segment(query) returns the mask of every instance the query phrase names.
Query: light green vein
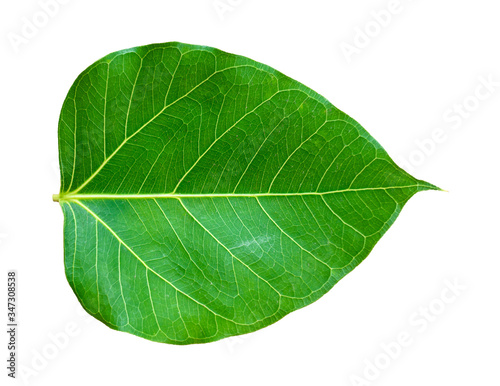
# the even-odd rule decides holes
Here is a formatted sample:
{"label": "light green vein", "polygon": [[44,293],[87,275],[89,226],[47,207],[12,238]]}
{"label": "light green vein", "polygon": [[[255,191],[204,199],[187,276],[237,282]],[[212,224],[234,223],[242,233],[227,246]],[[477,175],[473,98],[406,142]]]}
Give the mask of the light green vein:
{"label": "light green vein", "polygon": [[215,72],[209,76],[204,80],[194,87],[188,92],[175,100],[168,105],[164,106],[161,110],[145,123],[136,131],[125,139],[113,152],[110,156],[106,158],[91,176],[86,180],[75,190],[71,193],[77,193],[91,181],[95,178],[104,167],[118,152],[130,139],[134,137],[158,117],[167,109],[189,95],[197,89],[203,84],[207,82],[214,76],[219,73],[232,69],[243,67],[248,67],[248,65],[242,65],[229,67]]}
{"label": "light green vein", "polygon": [[270,318],[275,315],[269,316],[263,319],[250,324],[239,323],[224,316],[219,314],[204,304],[192,297],[188,294],[177,287],[169,281],[155,271],[150,267],[135,253],[133,249],[124,242],[108,224],[104,222],[101,218],[90,209],[86,206],[80,202],[75,200],[73,202],[80,206],[99,222],[141,263],[146,269],[150,271],[158,277],[165,282],[175,290],[182,294],[200,306],[206,309],[214,315],[223,319],[236,325],[245,326],[245,327],[254,325],[266,319]]}
{"label": "light green vein", "polygon": [[[184,204],[180,198],[178,200],[184,209],[200,227],[201,227],[221,246],[237,261],[244,266],[258,278],[268,285],[272,289],[276,292],[280,299],[282,297],[290,298],[291,297],[283,295],[265,279],[263,278],[251,268],[244,262],[232,253],[229,248],[214,236],[187,208]],[[280,306],[278,303],[278,311]]]}
{"label": "light green vein", "polygon": [[395,189],[417,188],[421,188],[426,185],[413,184],[415,185],[395,186],[372,188],[343,189],[324,192],[310,192],[288,193],[242,193],[238,194],[230,193],[218,193],[196,194],[180,194],[168,193],[162,194],[160,193],[146,194],[67,194],[53,195],[53,200],[63,202],[63,201],[82,200],[89,199],[93,200],[108,199],[137,199],[168,198],[177,199],[196,198],[241,197],[276,197],[299,196],[318,196],[341,193],[351,192],[388,190]]}

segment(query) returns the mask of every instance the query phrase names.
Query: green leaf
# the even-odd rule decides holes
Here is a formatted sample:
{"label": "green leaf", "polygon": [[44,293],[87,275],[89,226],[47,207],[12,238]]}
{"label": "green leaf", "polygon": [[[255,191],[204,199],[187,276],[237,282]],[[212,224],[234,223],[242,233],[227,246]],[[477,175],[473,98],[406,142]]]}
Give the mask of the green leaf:
{"label": "green leaf", "polygon": [[87,68],[76,80],[63,105],[59,127],[61,191],[54,199],[60,202],[64,213],[65,264],[68,281],[85,310],[108,326],[155,341],[179,344],[208,342],[260,329],[317,300],[366,257],[376,243],[392,224],[407,201],[416,192],[439,188],[414,178],[398,167],[380,145],[355,121],[308,87],[259,62],[208,47],[166,42],[112,53]]}

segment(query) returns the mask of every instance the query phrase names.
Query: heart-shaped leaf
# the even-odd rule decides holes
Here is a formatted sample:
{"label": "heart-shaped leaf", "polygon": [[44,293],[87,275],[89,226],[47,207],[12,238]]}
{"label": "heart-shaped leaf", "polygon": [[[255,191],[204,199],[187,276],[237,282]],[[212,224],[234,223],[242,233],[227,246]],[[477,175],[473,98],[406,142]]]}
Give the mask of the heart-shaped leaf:
{"label": "heart-shaped leaf", "polygon": [[85,310],[108,326],[155,341],[180,344],[207,342],[255,331],[318,299],[366,257],[376,243],[392,224],[409,198],[416,192],[438,188],[414,178],[398,167],[380,145],[355,121],[306,86],[259,62],[208,47],[166,42],[112,53],[83,71],[70,90],[62,110],[59,128],[61,191],[54,199],[60,202],[64,213],[65,265],[68,280]]}

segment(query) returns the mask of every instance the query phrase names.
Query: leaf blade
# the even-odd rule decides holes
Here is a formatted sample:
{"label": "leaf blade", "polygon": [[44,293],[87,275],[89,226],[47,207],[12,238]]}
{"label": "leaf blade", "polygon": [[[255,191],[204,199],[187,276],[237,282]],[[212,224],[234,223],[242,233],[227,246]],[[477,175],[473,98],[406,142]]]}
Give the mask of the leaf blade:
{"label": "leaf blade", "polygon": [[266,65],[211,48],[172,42],[126,50],[109,55],[85,70],[74,83],[64,104],[60,121],[61,203],[65,217],[65,265],[69,283],[86,310],[112,328],[161,342],[184,344],[208,342],[230,336],[255,331],[318,299],[366,257],[379,239],[393,223],[406,201],[418,191],[438,188],[414,178],[395,165],[382,147],[355,121],[318,94]]}

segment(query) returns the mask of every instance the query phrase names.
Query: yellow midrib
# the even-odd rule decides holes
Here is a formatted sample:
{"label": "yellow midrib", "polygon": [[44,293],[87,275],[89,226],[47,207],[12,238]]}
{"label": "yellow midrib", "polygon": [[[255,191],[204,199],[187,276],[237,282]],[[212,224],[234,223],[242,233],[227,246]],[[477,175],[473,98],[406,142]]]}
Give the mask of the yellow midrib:
{"label": "yellow midrib", "polygon": [[171,193],[147,194],[74,194],[70,193],[64,194],[57,194],[53,195],[53,201],[58,202],[75,200],[96,199],[145,199],[168,198],[176,199],[181,198],[214,198],[227,197],[231,198],[242,197],[264,197],[309,196],[321,196],[329,194],[362,191],[372,191],[421,187],[422,185],[415,184],[413,185],[399,186],[368,188],[363,188],[353,189],[351,188],[339,190],[323,192],[309,192],[287,193],[242,193],[240,194],[228,193],[186,194]]}

